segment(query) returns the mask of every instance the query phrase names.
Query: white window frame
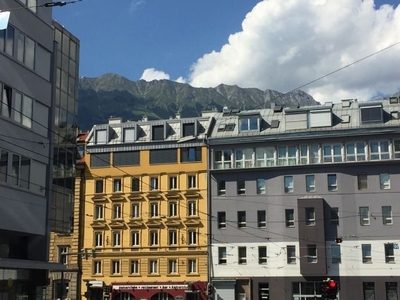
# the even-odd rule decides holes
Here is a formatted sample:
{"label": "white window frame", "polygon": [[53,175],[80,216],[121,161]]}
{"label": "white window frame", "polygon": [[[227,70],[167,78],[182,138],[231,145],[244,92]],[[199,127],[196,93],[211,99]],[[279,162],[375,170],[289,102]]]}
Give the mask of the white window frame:
{"label": "white window frame", "polygon": [[308,244],[307,247],[307,259],[308,263],[317,263],[318,261],[318,257],[317,252],[318,254],[317,245],[313,244]]}
{"label": "white window frame", "polygon": [[[231,169],[233,165],[233,154],[232,150],[227,150],[229,149],[225,150],[218,150],[214,152],[214,169]],[[219,157],[220,155],[220,160],[217,160],[217,153]]]}
{"label": "white window frame", "polygon": [[[217,184],[217,195],[220,196],[226,196],[226,181],[218,181]],[[222,186],[223,184],[223,188]]]}
{"label": "white window frame", "polygon": [[[261,264],[267,264],[268,260],[267,250],[267,246],[258,246],[258,263]],[[260,252],[264,252],[265,249],[265,256],[261,254],[263,253]]]}
{"label": "white window frame", "polygon": [[121,242],[122,236],[122,235],[121,231],[113,231],[112,234],[112,243],[113,247],[121,247],[122,241]]}
{"label": "white window frame", "polygon": [[113,181],[113,192],[116,193],[122,192],[122,179],[120,178],[114,178]]}
{"label": "white window frame", "polygon": [[177,230],[169,230],[168,233],[168,245],[171,246],[177,246],[178,244],[178,234]]}
{"label": "white window frame", "polygon": [[267,147],[263,148],[256,148],[256,167],[266,167],[275,166],[276,164],[276,153],[275,147]]}
{"label": "white window frame", "polygon": [[168,201],[168,217],[177,217],[178,215],[178,203],[174,201],[170,201],[169,203]]}
{"label": "white window frame", "polygon": [[293,176],[284,176],[284,192],[287,193],[294,193],[294,181]]}
{"label": "white window frame", "polygon": [[323,146],[322,144],[323,159],[323,163],[334,163],[341,162],[343,161],[342,154],[342,144],[324,144]]}
{"label": "white window frame", "polygon": [[149,241],[150,246],[158,246],[159,244],[159,234],[158,230],[150,230],[149,235],[150,238]]}
{"label": "white window frame", "polygon": [[245,246],[239,246],[238,249],[238,263],[239,265],[243,265],[247,264],[247,247]]}
{"label": "white window frame", "polygon": [[114,204],[113,207],[113,219],[121,219],[122,217],[122,204]]}
{"label": "white window frame", "polygon": [[176,259],[169,259],[168,262],[168,274],[178,274],[178,260]]}
{"label": "white window frame", "polygon": [[169,189],[172,190],[176,190],[178,189],[177,176],[170,176],[169,179]]}
{"label": "white window frame", "polygon": [[254,166],[254,149],[250,148],[245,148],[247,149],[235,149],[235,168],[253,168]]}
{"label": "white window frame", "polygon": [[140,274],[140,269],[139,260],[137,259],[133,259],[131,260],[130,261],[130,274],[132,275],[136,275]]}
{"label": "white window frame", "polygon": [[195,259],[188,259],[187,263],[188,267],[188,274],[197,274],[197,260]]}
{"label": "white window frame", "polygon": [[385,262],[388,263],[395,263],[394,244],[392,243],[386,243],[384,244],[385,258]]}
{"label": "white window frame", "polygon": [[316,191],[315,180],[315,175],[306,175],[306,179],[305,177],[306,183],[306,192],[314,192]]}
{"label": "white window frame", "polygon": [[60,245],[56,248],[58,248],[58,262],[64,265],[68,265],[68,254],[69,246],[64,245]]}
{"label": "white window frame", "polygon": [[369,226],[370,224],[370,218],[369,207],[365,206],[366,207],[359,207],[360,223],[361,226]]}
{"label": "white window frame", "polygon": [[[362,262],[365,263],[372,263],[372,245],[370,244],[363,244],[361,245],[362,255]],[[366,254],[370,253],[369,254],[369,255]]]}
{"label": "white window frame", "polygon": [[309,164],[320,164],[321,162],[321,155],[320,150],[321,152],[320,146],[317,144],[312,144],[314,145],[309,145]]}
{"label": "white window frame", "polygon": [[302,165],[308,165],[309,163],[309,149],[308,145],[300,145],[299,148],[299,164]]}
{"label": "white window frame", "polygon": [[[238,211],[237,214],[237,226],[239,229],[244,228],[248,227],[247,226],[247,216],[246,211]],[[243,218],[244,216],[244,221],[240,220],[242,216]]]}
{"label": "white window frame", "polygon": [[138,230],[135,230],[131,231],[131,245],[132,247],[136,247],[140,246],[140,232]]}
{"label": "white window frame", "polygon": [[[257,116],[251,116],[247,117],[243,117],[239,118],[239,132],[245,132],[254,131],[258,131],[259,129],[259,117]],[[254,122],[255,120],[257,124],[257,128],[254,128]]]}
{"label": "white window frame", "polygon": [[[218,225],[218,229],[226,229],[226,212],[224,211],[222,212],[217,212],[217,219]],[[223,220],[221,220],[222,218],[223,215]]]}
{"label": "white window frame", "polygon": [[193,201],[188,201],[188,216],[191,217],[197,216],[197,203],[194,199]]}
{"label": "white window frame", "polygon": [[278,162],[278,166],[289,166],[296,165],[297,163],[297,147],[295,146],[281,146],[277,148]]}
{"label": "white window frame", "polygon": [[392,206],[382,206],[382,220],[384,225],[393,225],[393,217]]}
{"label": "white window frame", "polygon": [[196,175],[188,175],[188,189],[196,189],[197,187],[197,180]]}
{"label": "white window frame", "polygon": [[[327,183],[328,191],[337,191],[338,189],[338,185],[337,174],[327,174]],[[334,181],[330,180],[332,179],[336,179]]]}
{"label": "white window frame", "polygon": [[305,210],[306,222],[306,226],[315,226],[316,224],[316,215],[315,208],[313,207],[306,207]]}
{"label": "white window frame", "polygon": [[345,148],[345,154],[346,160],[347,162],[360,161],[366,161],[367,154],[366,153],[366,143],[361,141],[357,141],[359,142],[346,143]]}
{"label": "white window frame", "polygon": [[218,264],[221,265],[226,265],[227,263],[227,248],[225,247],[218,247]]}
{"label": "white window frame", "polygon": [[379,175],[380,183],[380,189],[383,190],[387,190],[391,189],[390,182],[390,174],[388,173],[382,173]]}
{"label": "white window frame", "polygon": [[158,260],[154,259],[150,259],[149,262],[149,274],[158,274]]}
{"label": "white window frame", "polygon": [[140,218],[140,203],[132,203],[131,206],[131,218],[134,219]]}
{"label": "white window frame", "polygon": [[193,245],[197,245],[198,238],[197,234],[198,235],[197,231],[195,229],[191,229],[189,230],[188,231],[188,245],[192,246]]}
{"label": "white window frame", "polygon": [[120,275],[121,273],[121,269],[120,262],[121,264],[120,260],[113,260],[112,259],[111,264],[112,275]]}
{"label": "white window frame", "polygon": [[150,217],[153,218],[159,218],[159,203],[157,202],[150,202]]}
{"label": "white window frame", "polygon": [[400,140],[396,139],[394,140],[393,141],[393,158],[396,159],[400,159]]}
{"label": "white window frame", "polygon": [[[370,141],[369,144],[369,157],[371,161],[380,160],[386,160],[390,159],[389,142],[389,141],[385,140],[387,141]],[[372,151],[375,150],[377,151]]]}
{"label": "white window frame", "polygon": [[[267,214],[266,210],[257,210],[257,227],[260,228],[266,228],[267,226]],[[262,216],[262,218],[259,217]],[[260,214],[261,212],[261,216]]]}
{"label": "white window frame", "polygon": [[95,220],[103,220],[104,218],[104,208],[103,204],[96,204],[95,207]]}
{"label": "white window frame", "polygon": [[97,247],[102,247],[103,245],[103,232],[97,231],[95,231],[94,234],[94,246]]}
{"label": "white window frame", "polygon": [[[295,227],[295,213],[294,209],[285,209],[285,219],[286,227]],[[293,216],[292,218],[290,217]]]}
{"label": "white window frame", "polygon": [[256,179],[256,191],[257,195],[262,195],[266,194],[266,180],[262,178],[258,178],[260,179]]}
{"label": "white window frame", "polygon": [[296,255],[296,246],[294,245],[288,245],[286,246],[287,258],[287,264],[296,264],[297,260]]}
{"label": "white window frame", "polygon": [[237,195],[245,195],[246,193],[246,181],[244,180],[238,180],[236,181],[237,185]]}
{"label": "white window frame", "polygon": [[93,263],[93,274],[96,275],[101,275],[102,273],[102,261],[98,260],[94,260]]}
{"label": "white window frame", "polygon": [[151,191],[159,190],[160,186],[159,188],[159,178],[157,177],[150,177],[150,187],[149,187]]}

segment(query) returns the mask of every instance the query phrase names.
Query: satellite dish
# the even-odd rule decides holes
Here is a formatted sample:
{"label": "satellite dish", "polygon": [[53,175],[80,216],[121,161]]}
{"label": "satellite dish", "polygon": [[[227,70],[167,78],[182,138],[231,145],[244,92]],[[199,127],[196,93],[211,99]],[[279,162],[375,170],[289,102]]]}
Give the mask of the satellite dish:
{"label": "satellite dish", "polygon": [[10,15],[10,12],[8,11],[0,11],[0,30],[3,30],[7,28]]}

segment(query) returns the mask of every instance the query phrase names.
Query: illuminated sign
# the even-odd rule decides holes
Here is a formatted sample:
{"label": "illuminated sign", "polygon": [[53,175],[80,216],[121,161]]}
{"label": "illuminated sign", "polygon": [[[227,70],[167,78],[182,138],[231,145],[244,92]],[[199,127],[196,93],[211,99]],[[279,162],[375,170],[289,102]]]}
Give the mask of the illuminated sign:
{"label": "illuminated sign", "polygon": [[186,284],[182,284],[184,285],[113,285],[113,290],[128,290],[135,289],[140,290],[147,289],[151,290],[158,289],[188,289],[188,285]]}

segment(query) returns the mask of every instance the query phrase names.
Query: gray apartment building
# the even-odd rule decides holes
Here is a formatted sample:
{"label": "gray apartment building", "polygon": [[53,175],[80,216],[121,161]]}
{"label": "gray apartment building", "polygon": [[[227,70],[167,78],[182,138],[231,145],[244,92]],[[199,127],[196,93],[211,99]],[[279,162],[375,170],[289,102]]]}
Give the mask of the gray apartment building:
{"label": "gray apartment building", "polygon": [[215,115],[215,125],[209,139],[209,208],[211,229],[210,234],[210,276],[216,299],[222,300],[267,299],[280,299],[292,300],[321,298],[321,282],[329,277],[339,283],[338,299],[399,299],[400,264],[399,239],[400,184],[400,107],[399,98],[392,97],[377,101],[359,102],[355,99],[309,107],[282,108],[278,106],[268,109],[244,111],[226,109]]}
{"label": "gray apartment building", "polygon": [[[55,42],[52,15],[52,9],[41,5],[50,1],[38,0],[3,0],[0,5],[0,9],[11,12],[8,27],[0,32],[0,200],[2,204],[0,212],[0,299],[43,299],[44,287],[48,285],[48,271],[62,269],[64,265],[57,263],[49,263],[49,247],[50,225],[54,227],[61,222],[54,219],[50,222],[50,213],[57,218],[60,214],[50,209],[54,192],[64,193],[63,189],[58,189],[53,186],[53,162],[55,131],[53,124],[58,124],[55,118],[56,80],[57,76],[56,61],[57,43]],[[61,198],[70,200],[68,196]]]}

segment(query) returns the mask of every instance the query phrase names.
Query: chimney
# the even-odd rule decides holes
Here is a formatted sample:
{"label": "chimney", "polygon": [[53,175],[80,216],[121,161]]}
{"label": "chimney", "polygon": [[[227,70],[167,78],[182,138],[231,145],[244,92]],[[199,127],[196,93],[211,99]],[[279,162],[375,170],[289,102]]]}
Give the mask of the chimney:
{"label": "chimney", "polygon": [[111,117],[108,120],[108,124],[118,124],[122,123],[122,118],[120,117],[109,116]]}
{"label": "chimney", "polygon": [[176,119],[180,119],[181,116],[179,112],[177,112],[176,115]]}
{"label": "chimney", "polygon": [[142,121],[147,122],[148,121],[148,117],[149,116],[145,115],[142,117]]}

